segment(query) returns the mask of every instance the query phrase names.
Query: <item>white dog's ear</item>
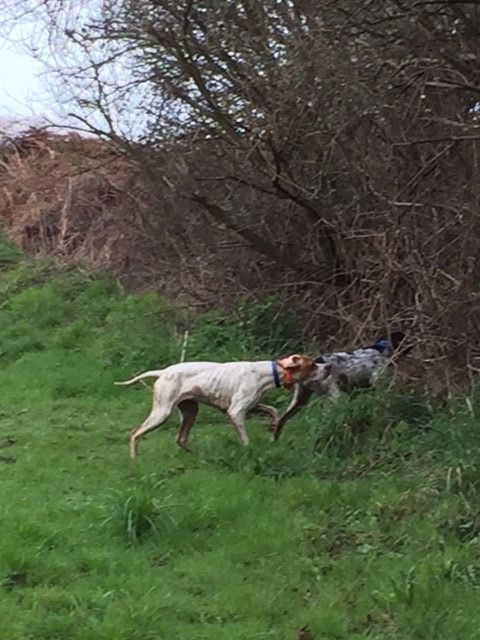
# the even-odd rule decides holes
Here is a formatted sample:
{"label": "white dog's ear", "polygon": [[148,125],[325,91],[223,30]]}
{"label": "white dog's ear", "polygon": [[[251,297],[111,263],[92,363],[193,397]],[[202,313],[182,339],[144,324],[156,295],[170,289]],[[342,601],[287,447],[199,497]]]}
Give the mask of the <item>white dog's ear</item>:
{"label": "white dog's ear", "polygon": [[302,355],[294,354],[280,360],[279,362],[282,367],[287,370],[292,369],[298,369],[301,365],[304,359]]}

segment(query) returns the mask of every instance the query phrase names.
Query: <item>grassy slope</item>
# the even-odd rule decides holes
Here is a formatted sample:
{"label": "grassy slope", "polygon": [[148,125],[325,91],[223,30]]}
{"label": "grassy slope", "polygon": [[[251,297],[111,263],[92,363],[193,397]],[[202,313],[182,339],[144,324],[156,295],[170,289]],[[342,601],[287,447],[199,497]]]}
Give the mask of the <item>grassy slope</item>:
{"label": "grassy slope", "polygon": [[[395,396],[390,393],[362,394],[325,416],[318,401],[291,423],[279,444],[271,445],[261,422],[250,422],[251,448],[242,450],[221,415],[205,409],[192,435],[194,456],[176,450],[173,425],[143,441],[136,465],[128,461],[128,430],[146,415],[150,401],[148,390],[115,388],[111,382],[147,367],[173,361],[180,351],[172,330],[173,309],[151,297],[122,297],[107,280],[95,280],[80,272],[59,272],[49,265],[30,264],[0,244],[0,582],[0,639],[168,640],[295,638],[297,629],[307,624],[315,639],[477,638],[480,573],[478,478],[479,439],[475,396],[451,402],[436,415],[420,398]],[[191,358],[240,356],[237,331],[213,316],[199,321],[190,345]]]}

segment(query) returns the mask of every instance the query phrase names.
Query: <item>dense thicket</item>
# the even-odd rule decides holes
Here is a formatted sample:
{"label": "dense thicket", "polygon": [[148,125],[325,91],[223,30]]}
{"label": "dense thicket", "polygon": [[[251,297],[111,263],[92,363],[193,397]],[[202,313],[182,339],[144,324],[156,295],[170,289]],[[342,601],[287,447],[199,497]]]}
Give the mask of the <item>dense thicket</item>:
{"label": "dense thicket", "polygon": [[[321,3],[309,0],[223,1],[113,0],[73,7],[68,2],[23,3],[36,15],[43,15],[50,29],[50,45],[64,53],[57,71],[74,100],[79,124],[107,140],[124,158],[109,176],[109,165],[89,163],[89,173],[71,173],[47,188],[57,190],[58,199],[35,223],[44,226],[48,210],[49,243],[66,256],[88,246],[90,257],[113,265],[142,283],[185,294],[202,306],[225,304],[239,297],[276,294],[284,306],[295,309],[306,334],[315,335],[324,344],[352,344],[388,327],[405,327],[418,345],[412,360],[419,379],[426,371],[448,383],[445,371],[465,379],[478,369],[480,358],[479,324],[480,182],[478,178],[479,124],[480,5],[476,2],[339,0]],[[33,196],[22,183],[10,195],[11,207]],[[12,180],[11,153],[2,180]],[[49,161],[35,164],[42,173]],[[84,194],[95,194],[95,206]]]}

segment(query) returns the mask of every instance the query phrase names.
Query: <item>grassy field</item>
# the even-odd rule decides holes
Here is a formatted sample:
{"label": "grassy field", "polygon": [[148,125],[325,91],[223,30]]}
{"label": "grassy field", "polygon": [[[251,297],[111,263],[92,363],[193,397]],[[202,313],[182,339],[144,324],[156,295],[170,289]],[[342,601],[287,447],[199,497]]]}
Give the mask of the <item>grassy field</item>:
{"label": "grassy field", "polygon": [[[7,640],[226,640],[295,639],[299,628],[307,626],[314,640],[341,639],[479,639],[478,610],[480,600],[479,401],[474,392],[433,409],[419,393],[401,394],[386,389],[358,394],[326,414],[318,400],[289,424],[280,442],[271,444],[262,421],[249,421],[252,445],[244,451],[222,415],[205,408],[191,438],[193,456],[178,450],[174,443],[176,421],[142,441],[136,464],[128,459],[128,432],[148,414],[150,390],[113,387],[113,380],[178,360],[180,348],[177,330],[186,320],[178,310],[153,296],[124,296],[110,280],[25,259],[5,244],[0,244],[0,621],[0,638]],[[272,302],[261,306],[243,309],[244,320],[232,325],[221,312],[200,317],[193,324],[188,356],[192,359],[276,355],[296,328],[292,317],[271,325]],[[287,393],[272,395],[278,407],[287,402]]]}

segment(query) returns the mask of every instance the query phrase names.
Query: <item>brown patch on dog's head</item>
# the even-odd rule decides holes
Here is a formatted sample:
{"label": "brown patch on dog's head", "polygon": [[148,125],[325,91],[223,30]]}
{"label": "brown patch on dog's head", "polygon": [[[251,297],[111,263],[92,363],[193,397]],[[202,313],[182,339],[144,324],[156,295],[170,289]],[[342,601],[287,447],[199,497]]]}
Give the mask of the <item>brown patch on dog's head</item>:
{"label": "brown patch on dog's head", "polygon": [[277,360],[277,364],[284,370],[290,374],[288,377],[293,382],[297,382],[310,377],[315,371],[318,366],[313,359],[308,356],[299,354],[293,354]]}
{"label": "brown patch on dog's head", "polygon": [[300,365],[303,356],[298,354],[295,354],[283,357],[282,357],[277,360],[277,362],[283,369],[290,370],[297,370]]}

